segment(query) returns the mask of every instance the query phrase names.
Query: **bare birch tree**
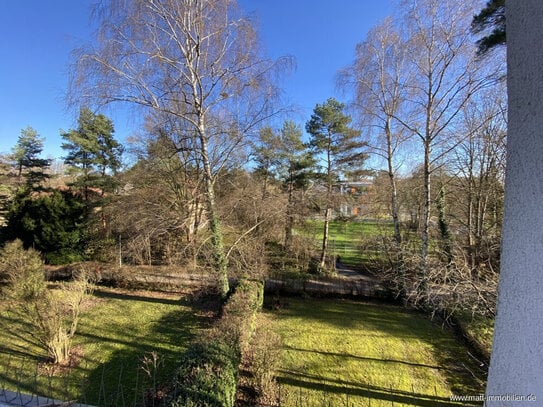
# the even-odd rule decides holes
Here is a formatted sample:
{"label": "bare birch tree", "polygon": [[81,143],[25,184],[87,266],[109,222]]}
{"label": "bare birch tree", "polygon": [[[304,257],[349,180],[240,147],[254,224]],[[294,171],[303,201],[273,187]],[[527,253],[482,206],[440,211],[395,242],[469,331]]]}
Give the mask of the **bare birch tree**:
{"label": "bare birch tree", "polygon": [[408,82],[409,74],[406,58],[407,47],[394,25],[391,18],[387,18],[384,22],[378,25],[369,32],[365,40],[357,45],[354,63],[341,71],[338,78],[338,83],[341,88],[353,92],[353,107],[362,127],[366,128],[371,135],[370,147],[372,152],[385,159],[390,186],[390,210],[394,225],[394,237],[397,244],[401,244],[400,222],[396,180],[397,165],[396,158],[399,149],[408,138],[404,127],[399,124],[394,117],[399,115],[406,98],[406,88],[404,84]]}
{"label": "bare birch tree", "polygon": [[[72,96],[78,101],[82,98],[101,103],[124,102],[141,106],[164,115],[174,116],[185,123],[186,136],[192,139],[202,165],[205,199],[213,249],[214,267],[218,277],[218,287],[223,296],[229,289],[227,274],[228,265],[217,207],[214,185],[217,175],[232,153],[240,148],[247,134],[263,120],[273,113],[271,104],[277,95],[273,82],[279,63],[262,57],[255,31],[249,20],[242,17],[234,0],[109,0],[98,12],[101,26],[96,47],[78,50],[72,85]],[[221,146],[221,161],[213,163],[212,153],[217,146]]]}
{"label": "bare birch tree", "polygon": [[482,265],[493,267],[497,266],[496,254],[499,248],[500,234],[503,205],[505,166],[506,113],[505,88],[502,83],[493,87],[469,103],[462,115],[466,135],[455,150],[452,168],[456,171],[455,183],[459,191],[457,201],[460,206],[459,222],[465,232],[465,241],[469,265],[475,272]]}
{"label": "bare birch tree", "polygon": [[476,50],[470,35],[470,22],[474,12],[473,5],[463,4],[461,8],[455,0],[409,0],[403,2],[404,12],[402,23],[406,27],[407,51],[410,57],[409,64],[414,78],[407,85],[409,114],[396,116],[404,126],[420,140],[423,153],[423,171],[424,189],[423,212],[421,222],[421,258],[420,267],[421,279],[420,290],[426,290],[431,200],[431,174],[442,159],[453,148],[448,141],[454,133],[461,113],[471,97],[483,84],[476,58]]}

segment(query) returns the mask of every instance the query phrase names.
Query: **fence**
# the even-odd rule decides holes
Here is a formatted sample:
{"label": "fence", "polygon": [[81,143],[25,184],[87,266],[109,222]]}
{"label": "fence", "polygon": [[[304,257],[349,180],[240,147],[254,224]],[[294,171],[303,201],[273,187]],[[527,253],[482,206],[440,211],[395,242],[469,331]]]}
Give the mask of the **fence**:
{"label": "fence", "polygon": [[[73,377],[70,373],[56,376],[46,374],[35,361],[28,360],[9,365],[4,358],[1,362],[0,387],[0,407],[47,407],[58,406],[89,407],[89,405],[100,407],[162,407],[166,406],[165,390],[156,379],[139,368],[135,382],[127,383],[123,380],[126,366],[118,366],[117,379],[114,383],[105,383],[103,371],[98,386],[90,386],[85,377]],[[326,383],[310,388],[282,383],[281,378],[277,388],[275,402],[259,406],[264,407],[358,407],[372,406],[376,407],[423,406],[433,407],[476,406],[482,403],[451,402],[449,398],[438,395],[437,388],[429,394],[420,392],[413,386],[408,390],[397,390],[392,386],[388,389],[365,386],[328,389]],[[6,375],[6,369],[10,369],[10,375]],[[76,388],[77,397],[73,397]],[[28,367],[33,364],[31,372]],[[245,406],[249,404],[239,404]]]}
{"label": "fence", "polygon": [[146,373],[144,369],[137,368],[135,378],[131,371],[131,379],[126,379],[127,368],[123,365],[116,366],[116,381],[107,381],[104,369],[93,379],[94,383],[90,383],[89,378],[85,376],[86,366],[82,365],[76,368],[53,372],[50,368],[33,359],[19,359],[0,353],[0,407],[11,406],[34,407],[68,406],[83,407],[89,406],[106,407],[160,407],[165,405],[165,390],[157,379],[155,372]]}
{"label": "fence", "polygon": [[272,293],[297,294],[305,293],[315,295],[332,296],[336,295],[341,296],[380,297],[387,296],[385,291],[378,282],[372,280],[336,278],[331,277],[326,279],[267,279],[265,283],[265,293]]}

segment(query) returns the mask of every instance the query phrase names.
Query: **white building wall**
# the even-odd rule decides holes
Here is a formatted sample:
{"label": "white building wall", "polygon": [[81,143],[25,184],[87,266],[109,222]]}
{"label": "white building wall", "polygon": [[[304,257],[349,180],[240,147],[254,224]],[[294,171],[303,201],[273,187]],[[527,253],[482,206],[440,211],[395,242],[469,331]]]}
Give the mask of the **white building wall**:
{"label": "white building wall", "polygon": [[[487,396],[500,396],[502,401],[487,401],[486,406],[543,406],[543,0],[507,0],[508,94],[509,99],[508,152],[506,178],[505,209],[502,244],[502,264],[494,342],[488,379]],[[514,401],[513,399],[533,395],[537,400]]]}

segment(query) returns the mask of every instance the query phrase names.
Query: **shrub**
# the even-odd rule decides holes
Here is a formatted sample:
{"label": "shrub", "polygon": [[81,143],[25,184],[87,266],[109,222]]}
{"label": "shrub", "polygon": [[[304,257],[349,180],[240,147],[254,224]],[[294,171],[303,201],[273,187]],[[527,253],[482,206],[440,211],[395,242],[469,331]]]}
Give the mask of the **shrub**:
{"label": "shrub", "polygon": [[270,321],[261,314],[257,320],[255,332],[250,344],[250,349],[246,355],[245,362],[251,374],[250,385],[256,391],[258,405],[276,405],[279,391],[277,383],[275,379],[275,373],[281,361],[281,341],[280,336],[271,329]]}
{"label": "shrub", "polygon": [[223,315],[205,342],[201,341],[194,344],[185,352],[174,380],[174,390],[170,396],[169,406],[174,407],[188,406],[215,407],[230,407],[234,405],[239,367],[242,353],[246,350],[255,327],[255,320],[258,310],[262,307],[263,297],[263,285],[261,281],[242,280],[238,285],[223,308]]}
{"label": "shrub", "polygon": [[63,264],[82,260],[85,256],[85,246],[88,236],[86,223],[87,213],[87,207],[81,199],[68,192],[55,190],[47,194],[34,197],[20,193],[14,197],[6,217],[7,225],[5,234],[7,239],[19,239],[23,241],[25,247],[33,247],[42,252],[49,263],[54,264]]}
{"label": "shrub", "polygon": [[39,252],[32,249],[25,250],[22,241],[18,239],[5,244],[0,253],[0,273],[1,279],[9,285],[5,292],[10,298],[16,298],[26,301],[30,301],[40,296],[46,287],[42,261]]}
{"label": "shrub", "polygon": [[216,407],[233,406],[235,398],[238,368],[240,361],[237,352],[226,343],[218,341],[219,342],[201,342],[193,344],[185,353],[182,359],[181,364],[174,381],[175,389],[169,406],[176,407],[196,406],[207,407]]}
{"label": "shrub", "polygon": [[255,321],[257,312],[262,308],[264,293],[264,287],[262,282],[253,280],[241,280],[235,288],[235,290],[223,308],[223,315],[214,332],[214,336],[221,338],[231,344],[240,354],[244,352],[255,329]]}
{"label": "shrub", "polygon": [[29,341],[36,341],[45,352],[52,363],[59,364],[67,360],[70,356],[71,344],[77,328],[82,301],[90,289],[90,283],[85,273],[80,273],[72,283],[64,285],[60,292],[54,293],[47,289],[42,262],[39,253],[32,249],[25,250],[21,241],[17,240],[6,244],[0,253],[0,270],[7,275],[8,283],[5,290],[6,296],[12,303],[11,311],[15,313],[16,318],[25,322],[28,328],[26,333]]}

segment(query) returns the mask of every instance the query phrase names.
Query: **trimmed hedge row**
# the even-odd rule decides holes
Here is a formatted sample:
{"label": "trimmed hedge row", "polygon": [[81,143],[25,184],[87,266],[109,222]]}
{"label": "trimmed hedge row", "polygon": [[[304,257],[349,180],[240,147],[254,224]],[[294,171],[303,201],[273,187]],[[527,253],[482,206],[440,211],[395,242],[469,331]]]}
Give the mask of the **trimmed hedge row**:
{"label": "trimmed hedge row", "polygon": [[255,327],[256,314],[262,307],[264,291],[263,282],[251,280],[241,280],[223,308],[222,316],[208,337],[192,344],[183,355],[180,365],[174,379],[174,389],[170,396],[169,407],[232,407],[235,401],[236,387],[241,356],[246,349]]}

